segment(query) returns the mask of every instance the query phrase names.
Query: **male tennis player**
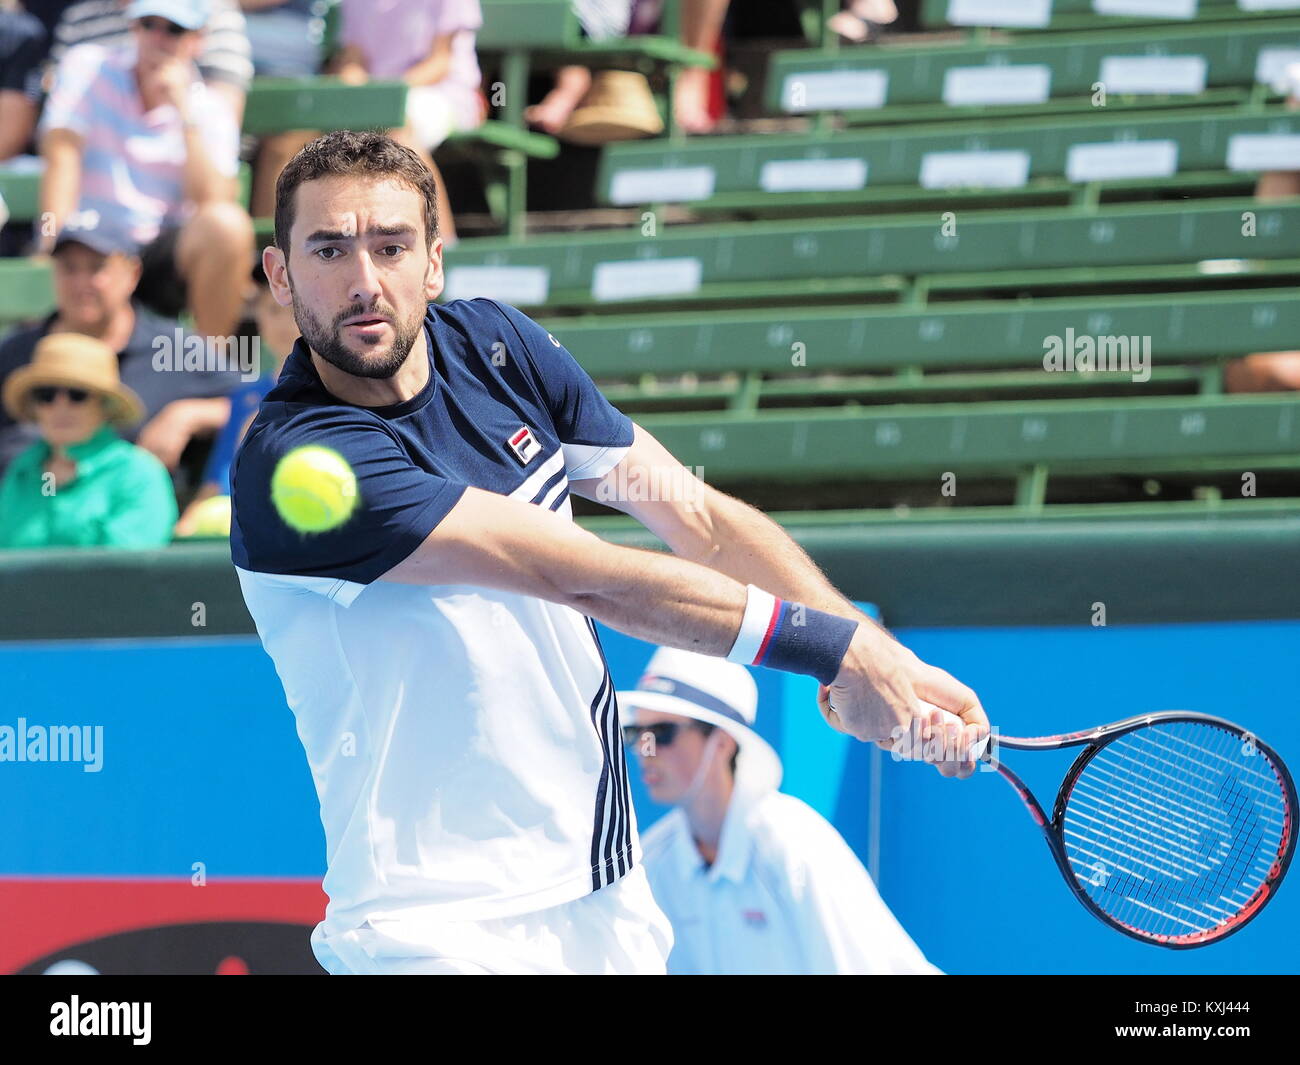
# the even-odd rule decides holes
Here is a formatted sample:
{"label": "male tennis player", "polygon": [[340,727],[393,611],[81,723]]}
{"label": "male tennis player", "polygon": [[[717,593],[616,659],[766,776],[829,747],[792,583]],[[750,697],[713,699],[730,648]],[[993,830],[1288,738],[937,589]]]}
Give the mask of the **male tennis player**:
{"label": "male tennis player", "polygon": [[[302,335],[239,448],[232,472],[232,555],[248,608],[282,681],[317,787],[327,844],[327,913],[311,937],[316,956],[331,973],[458,972],[664,972],[671,936],[642,872],[613,690],[592,618],[647,641],[819,677],[821,710],[833,726],[878,743],[921,718],[920,697],[957,713],[972,736],[988,731],[985,715],[971,690],[906,650],[838,593],[780,528],[749,506],[704,486],[683,500],[612,500],[666,541],[674,555],[610,545],[573,522],[569,494],[608,496],[610,480],[681,485],[691,475],[651,437],[609,404],[556,338],[514,309],[485,298],[433,305],[444,284],[433,179],[415,155],[382,135],[344,131],[314,140],[287,165],[277,184],[276,246],[263,251],[263,264],[278,302],[291,304]],[[279,458],[306,443],[334,448],[355,470],[360,500],[345,525],[327,532],[300,536],[277,517],[267,488]],[[973,760],[935,763],[945,776],[969,776]]]}
{"label": "male tennis player", "polygon": [[802,800],[778,791],[783,769],[776,751],[753,730],[758,708],[758,686],[743,665],[667,646],[657,649],[633,691],[616,692],[628,739],[652,799],[675,807],[643,834],[644,864],[655,899],[674,927],[674,944],[668,963],[668,973],[686,975],[942,974],[926,958],[886,906],[868,872],[835,828]]}

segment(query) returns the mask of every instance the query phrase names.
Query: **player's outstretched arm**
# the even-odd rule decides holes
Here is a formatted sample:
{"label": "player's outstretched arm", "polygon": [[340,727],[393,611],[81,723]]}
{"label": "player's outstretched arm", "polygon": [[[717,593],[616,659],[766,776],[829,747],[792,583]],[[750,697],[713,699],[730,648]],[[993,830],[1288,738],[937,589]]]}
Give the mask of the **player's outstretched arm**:
{"label": "player's outstretched arm", "polygon": [[877,628],[799,604],[781,601],[752,585],[746,585],[701,564],[669,554],[611,544],[552,511],[470,486],[424,542],[406,559],[383,575],[384,580],[418,585],[469,584],[509,591],[569,606],[631,636],[653,643],[814,676],[833,689],[837,718],[831,723],[860,739],[885,743],[909,728],[922,707],[909,675],[916,657]]}
{"label": "player's outstretched arm", "polygon": [[[974,691],[945,672],[922,661],[835,589],[808,554],[775,522],[755,508],[708,485],[675,458],[650,432],[635,424],[634,441],[618,465],[599,479],[572,482],[573,492],[631,515],[662,539],[680,557],[695,561],[742,584],[753,585],[783,599],[861,622],[845,662],[845,673],[820,691],[819,706],[832,727],[893,749],[895,736],[882,740],[871,731],[887,712],[916,714],[915,696],[948,710],[954,717],[928,711],[916,721],[917,740],[931,741],[931,729],[944,728],[949,751],[973,750],[974,740],[987,733],[989,723]],[[975,769],[972,759],[936,764],[944,776],[967,776]],[[668,486],[668,491],[627,493],[621,486]],[[912,732],[911,717],[899,717],[907,732]]]}

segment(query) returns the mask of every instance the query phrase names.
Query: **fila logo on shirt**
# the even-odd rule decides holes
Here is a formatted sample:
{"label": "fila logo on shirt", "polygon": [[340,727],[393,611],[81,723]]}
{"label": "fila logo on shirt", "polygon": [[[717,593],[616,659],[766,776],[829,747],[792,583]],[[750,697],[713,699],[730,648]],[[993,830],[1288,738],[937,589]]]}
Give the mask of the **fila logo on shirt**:
{"label": "fila logo on shirt", "polygon": [[767,922],[766,914],[762,910],[750,909],[742,911],[742,916],[746,923],[752,927],[762,928],[766,926]]}
{"label": "fila logo on shirt", "polygon": [[526,466],[541,450],[540,444],[535,439],[529,427],[522,425],[508,438],[507,443],[521,464]]}

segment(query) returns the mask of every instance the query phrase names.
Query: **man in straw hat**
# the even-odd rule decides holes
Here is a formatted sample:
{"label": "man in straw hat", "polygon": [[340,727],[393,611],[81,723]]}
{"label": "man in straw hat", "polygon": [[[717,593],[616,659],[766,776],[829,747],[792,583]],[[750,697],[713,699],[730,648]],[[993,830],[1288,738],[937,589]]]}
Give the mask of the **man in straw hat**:
{"label": "man in straw hat", "polygon": [[869,874],[833,826],[802,800],[778,791],[783,769],[777,753],[754,729],[758,698],[756,682],[744,667],[726,660],[662,646],[654,654],[634,690],[616,693],[625,715],[625,745],[636,754],[650,797],[675,808],[642,835],[645,865],[655,899],[672,922],[675,940],[667,971],[674,974],[938,974],[883,902]]}
{"label": "man in straw hat", "polygon": [[0,484],[0,548],[34,548],[64,546],[158,547],[168,544],[177,509],[170,474],[152,454],[122,439],[114,427],[136,423],[144,413],[140,398],[120,381],[116,353],[100,340],[72,333],[56,333],[39,341],[32,362],[10,374],[3,387],[3,406],[17,422],[35,422],[40,437],[14,459]]}
{"label": "man in straw hat", "polygon": [[[284,169],[277,185],[276,244],[262,258],[276,301],[292,307],[302,335],[235,455],[231,552],[244,597],[294,713],[318,791],[329,859],[326,915],[311,939],[317,958],[330,973],[664,972],[672,935],[642,869],[613,688],[593,618],[639,638],[819,678],[826,720],[861,739],[893,743],[893,729],[943,721],[922,699],[952,710],[951,729],[987,734],[988,722],[973,690],[903,648],[831,586],[791,539],[760,513],[704,484],[607,400],[559,339],[514,308],[486,298],[435,303],[444,280],[434,181],[416,154],[383,135],[339,130],[310,143]],[[305,445],[332,449],[354,474],[356,503],[340,524],[303,535],[282,521],[271,500],[271,482],[284,456]],[[611,544],[572,521],[571,492],[627,510],[670,544],[672,555]],[[974,753],[931,758],[945,776],[970,776]],[[681,486],[652,500],[626,489],[629,480]]]}

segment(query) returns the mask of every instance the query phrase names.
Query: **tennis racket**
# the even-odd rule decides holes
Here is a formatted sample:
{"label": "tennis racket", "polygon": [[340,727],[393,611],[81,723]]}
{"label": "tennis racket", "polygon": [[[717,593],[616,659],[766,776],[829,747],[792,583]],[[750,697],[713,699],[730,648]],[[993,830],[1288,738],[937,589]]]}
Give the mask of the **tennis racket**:
{"label": "tennis racket", "polygon": [[[1248,924],[1277,893],[1295,848],[1296,792],[1290,773],[1278,754],[1249,731],[1218,717],[1190,712],[1162,712],[1131,718],[1081,732],[1034,738],[989,735],[980,756],[1014,788],[1042,833],[1063,877],[1079,901],[1103,923],[1140,941],[1174,949],[1196,948],[1220,941]],[[1040,751],[1083,747],[1062,781],[1050,819],[1021,778],[1001,761],[1000,750]]]}

